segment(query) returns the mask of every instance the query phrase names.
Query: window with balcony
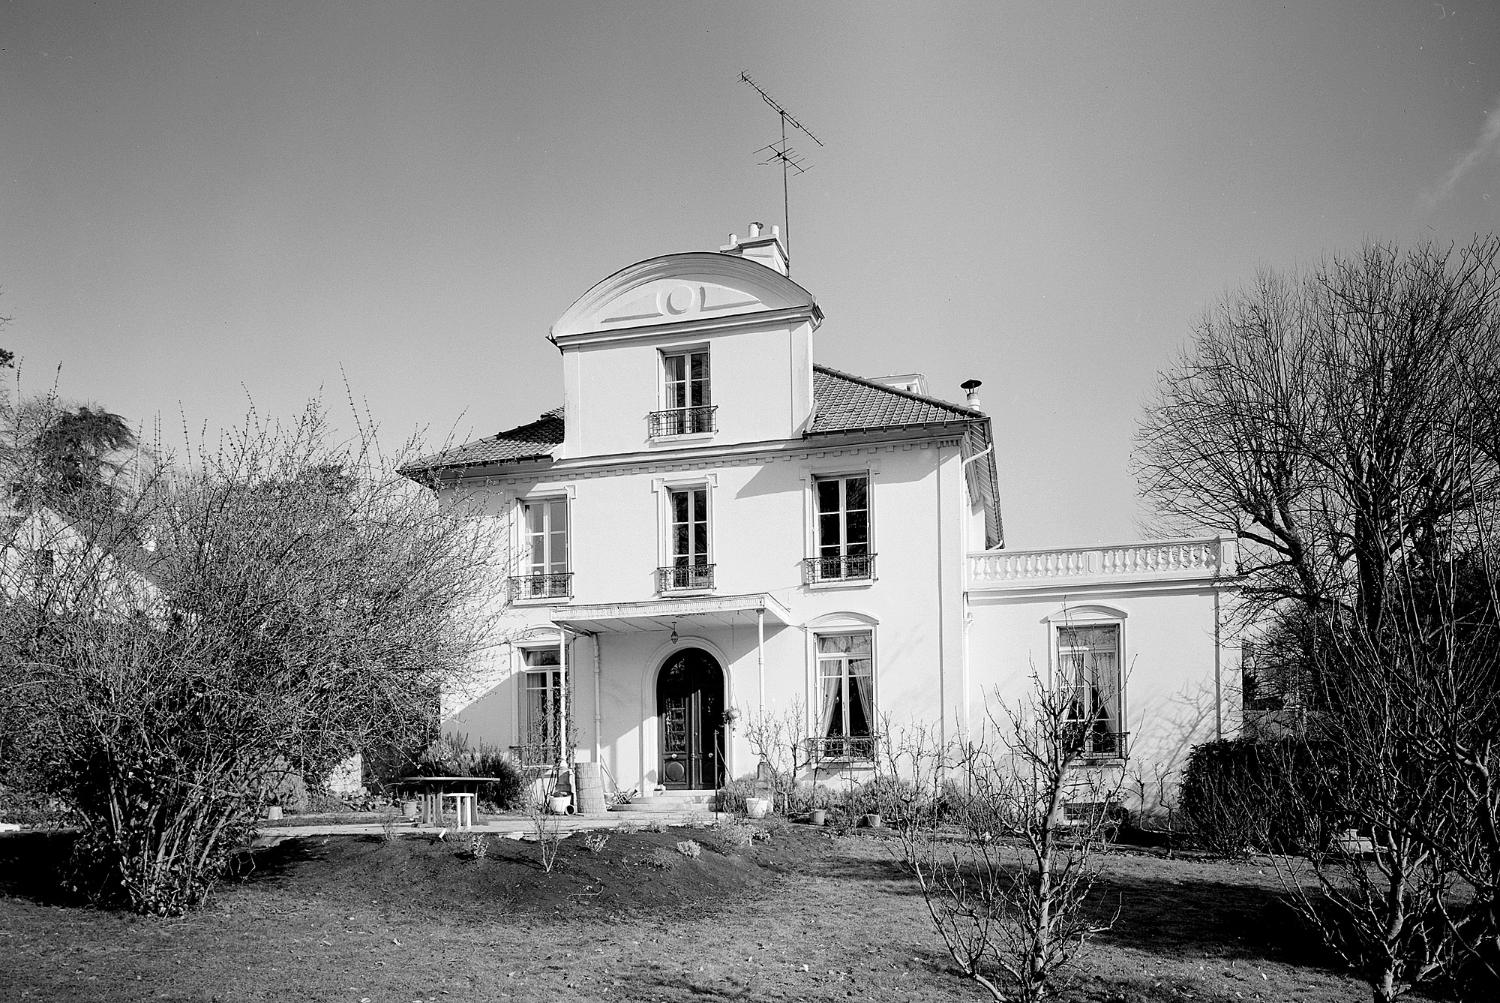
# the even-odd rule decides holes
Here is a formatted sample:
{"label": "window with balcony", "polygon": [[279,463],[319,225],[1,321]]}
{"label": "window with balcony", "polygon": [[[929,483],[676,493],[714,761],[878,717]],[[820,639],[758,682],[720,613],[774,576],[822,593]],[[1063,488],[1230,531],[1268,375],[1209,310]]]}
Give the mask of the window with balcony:
{"label": "window with balcony", "polygon": [[861,474],[832,477],[819,477],[814,480],[816,555],[804,561],[804,580],[809,583],[870,580],[874,578],[874,555],[870,546],[870,496],[868,475]]}
{"label": "window with balcony", "polygon": [[1120,628],[1118,624],[1080,626],[1061,626],[1057,628],[1057,650],[1060,684],[1066,708],[1065,735],[1071,753],[1086,758],[1124,758],[1126,734],[1123,730]]}
{"label": "window with balcony", "polygon": [[814,759],[873,760],[875,753],[875,706],[872,632],[856,632],[815,635],[817,662],[819,726],[812,743]]}
{"label": "window with balcony", "polygon": [[705,590],[714,588],[714,570],[709,545],[710,531],[707,487],[698,486],[669,490],[667,496],[669,511],[669,564],[658,569],[658,590],[663,592],[682,590]]}
{"label": "window with balcony", "polygon": [[710,433],[716,430],[715,408],[711,399],[709,352],[705,349],[665,353],[662,357],[662,409],[649,415],[649,434],[654,437]]}
{"label": "window with balcony", "polygon": [[525,666],[521,704],[520,743],[511,750],[522,766],[545,766],[554,763],[560,755],[558,741],[563,711],[562,675],[559,650],[555,647],[522,650]]}
{"label": "window with balcony", "polygon": [[560,497],[524,501],[521,506],[524,531],[522,574],[511,578],[513,599],[522,600],[566,598],[571,596],[571,574],[569,570],[569,535],[567,498]]}

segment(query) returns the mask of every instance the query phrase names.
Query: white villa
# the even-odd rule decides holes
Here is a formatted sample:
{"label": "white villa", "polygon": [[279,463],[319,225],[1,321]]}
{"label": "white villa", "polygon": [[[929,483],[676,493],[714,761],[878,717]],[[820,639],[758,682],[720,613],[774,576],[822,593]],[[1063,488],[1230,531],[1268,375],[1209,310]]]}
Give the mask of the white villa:
{"label": "white villa", "polygon": [[1161,762],[1238,726],[1238,659],[1222,628],[1221,602],[1235,579],[1235,544],[1218,538],[1136,543],[1088,549],[1005,550],[992,427],[971,380],[964,407],[933,397],[922,375],[867,378],[815,362],[817,332],[824,318],[811,293],[790,279],[779,234],[752,223],[748,236],[714,252],[674,253],[635,263],[594,284],[557,320],[549,336],[561,354],[562,406],[519,426],[425,458],[402,472],[455,497],[478,493],[508,539],[513,569],[503,607],[506,639],[477,690],[446,695],[447,729],[528,754],[528,740],[560,738],[546,717],[567,691],[577,761],[600,763],[620,789],[703,789],[756,770],[757,760],[743,736],[745,719],[800,708],[808,744],[825,766],[862,775],[884,721],[924,723],[950,737],[983,721],[987,698],[1024,693],[1032,672],[1062,668],[1089,734],[1086,755],[1105,763]]}

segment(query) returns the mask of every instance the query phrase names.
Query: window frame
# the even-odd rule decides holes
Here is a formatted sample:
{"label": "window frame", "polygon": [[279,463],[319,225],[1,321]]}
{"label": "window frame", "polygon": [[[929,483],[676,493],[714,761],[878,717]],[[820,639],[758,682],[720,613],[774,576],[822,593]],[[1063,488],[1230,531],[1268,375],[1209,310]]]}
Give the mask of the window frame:
{"label": "window frame", "polygon": [[[1113,749],[1100,752],[1082,750],[1074,757],[1080,761],[1122,762],[1128,759],[1129,750],[1127,664],[1128,653],[1127,616],[1123,611],[1103,606],[1086,606],[1066,609],[1045,621],[1049,636],[1049,689],[1062,685],[1065,653],[1071,647],[1063,644],[1064,632],[1103,629],[1112,630],[1114,634],[1114,718],[1108,722],[1106,734],[1111,735]],[[1079,722],[1086,725],[1094,710],[1091,705]],[[1086,694],[1092,706],[1092,692]]]}
{"label": "window frame", "polygon": [[[875,625],[871,624],[819,627],[810,631],[811,670],[810,679],[813,689],[809,706],[814,716],[810,730],[813,743],[845,742],[844,754],[814,756],[815,759],[855,762],[873,762],[875,758],[875,742],[879,739],[878,724],[878,652]],[[865,714],[867,730],[865,734],[851,734],[849,726],[850,701],[849,695],[854,683],[850,667],[853,657],[846,653],[835,653],[825,656],[820,643],[826,637],[867,637],[869,646],[869,689]],[[823,688],[825,677],[824,662],[836,662],[841,665],[839,702],[842,716],[843,733],[835,735],[831,732],[834,722],[823,725]],[[868,746],[869,755],[857,754],[852,750],[860,739]]]}
{"label": "window frame", "polygon": [[[518,741],[514,749],[522,767],[533,768],[554,766],[560,731],[567,726],[562,720],[565,683],[560,653],[556,642],[548,644],[531,644],[517,648],[520,658]],[[544,693],[541,741],[533,742],[532,693],[538,689]],[[550,664],[532,665],[531,655],[555,655],[558,660]],[[534,677],[543,677],[544,685],[535,689],[531,683]],[[551,705],[551,721],[546,720],[548,701]]]}
{"label": "window frame", "polygon": [[[570,601],[573,595],[572,575],[574,515],[573,511],[574,493],[571,486],[535,490],[515,498],[513,526],[514,558],[510,585],[512,602],[520,604],[553,604]],[[545,528],[541,535],[548,560],[546,567],[539,568],[533,564],[531,510],[538,505],[542,507]],[[563,543],[566,555],[560,570],[556,570],[552,560],[552,509],[554,505],[560,505],[564,520]],[[545,580],[562,578],[562,588],[551,588]],[[533,586],[539,579],[544,583],[539,591]]]}
{"label": "window frame", "polygon": [[[842,587],[867,585],[875,581],[875,518],[873,497],[876,480],[872,469],[821,472],[812,470],[808,477],[808,501],[809,523],[808,557],[804,562],[804,584],[813,587]],[[848,483],[862,478],[865,488],[864,508],[865,526],[864,555],[850,555],[848,535]],[[823,521],[825,514],[821,506],[820,485],[837,482],[839,495],[838,515],[840,540],[837,555],[824,555]],[[864,575],[843,574],[846,561],[852,556],[864,558]],[[837,560],[840,574],[833,576],[825,575],[823,561],[830,559]]]}
{"label": "window frame", "polygon": [[[649,418],[649,435],[653,440],[710,437],[717,432],[716,407],[714,402],[712,353],[707,343],[658,348],[657,410]],[[695,379],[693,375],[693,359],[702,358],[702,376]],[[681,360],[682,376],[674,379],[672,369],[676,360]],[[672,430],[658,430],[657,420],[664,420]],[[679,402],[673,404],[674,388],[680,387]],[[699,400],[694,400],[694,387],[699,389]],[[698,412],[703,412],[696,417],[689,417]]]}
{"label": "window frame", "polygon": [[[662,594],[711,593],[717,588],[716,563],[716,538],[718,514],[713,498],[717,477],[710,475],[686,480],[656,480],[653,485],[658,494],[658,538],[657,593]],[[691,549],[686,555],[678,555],[676,548],[676,519],[674,496],[684,493],[696,494],[702,492],[702,515],[704,550],[695,562]],[[667,579],[667,573],[680,567],[707,567],[707,583],[694,582],[690,576],[688,585],[672,586]],[[694,541],[692,528],[699,520],[690,520],[688,534],[690,547]],[[688,563],[678,565],[679,556],[689,557]]]}

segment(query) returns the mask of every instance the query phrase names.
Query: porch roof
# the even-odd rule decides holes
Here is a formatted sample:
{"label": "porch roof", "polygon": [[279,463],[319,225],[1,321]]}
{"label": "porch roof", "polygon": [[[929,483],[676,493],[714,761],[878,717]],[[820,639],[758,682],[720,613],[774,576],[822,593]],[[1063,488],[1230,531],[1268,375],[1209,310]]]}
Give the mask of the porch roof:
{"label": "porch roof", "polygon": [[574,605],[554,608],[550,619],[554,624],[583,633],[623,633],[639,631],[667,631],[676,628],[708,629],[757,623],[757,614],[764,612],[767,623],[783,626],[792,622],[788,609],[768,593],[734,596],[707,596],[674,598],[619,604]]}

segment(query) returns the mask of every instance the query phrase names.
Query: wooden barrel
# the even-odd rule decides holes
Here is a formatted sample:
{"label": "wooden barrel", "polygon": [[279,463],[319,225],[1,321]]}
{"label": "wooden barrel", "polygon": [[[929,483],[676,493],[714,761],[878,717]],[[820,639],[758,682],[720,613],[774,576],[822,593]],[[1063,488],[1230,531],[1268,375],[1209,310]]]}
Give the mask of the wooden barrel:
{"label": "wooden barrel", "polygon": [[602,782],[602,773],[600,764],[591,762],[576,762],[574,766],[575,807],[578,813],[583,815],[602,814],[606,812]]}

